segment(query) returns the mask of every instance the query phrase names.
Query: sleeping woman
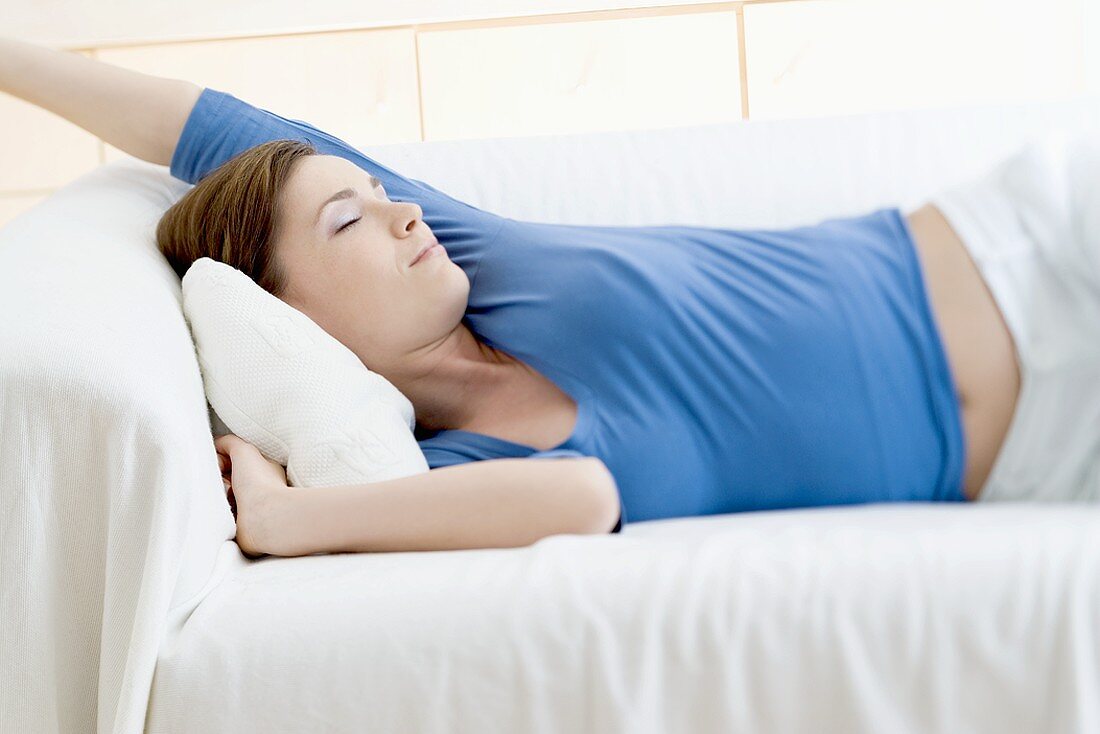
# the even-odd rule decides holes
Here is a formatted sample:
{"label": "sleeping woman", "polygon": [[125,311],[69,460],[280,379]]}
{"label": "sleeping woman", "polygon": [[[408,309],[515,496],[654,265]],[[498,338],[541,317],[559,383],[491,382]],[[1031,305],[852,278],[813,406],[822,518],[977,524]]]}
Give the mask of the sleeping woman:
{"label": "sleeping woman", "polygon": [[[583,226],[515,220],[465,203],[424,182],[406,177],[305,121],[289,119],[220,90],[129,71],[65,52],[0,38],[0,76],[4,90],[60,115],[137,158],[169,167],[171,175],[195,186],[166,211],[155,232],[159,248],[180,277],[201,256],[228,263],[316,322],[407,396],[415,408],[417,438],[431,471],[365,486],[293,489],[281,468],[235,435],[217,437],[215,446],[236,513],[238,542],[249,555],[519,546],[556,533],[615,533],[627,522],[760,510],[881,502],[961,502],[1021,495],[1027,487],[1009,485],[1041,450],[1034,437],[1007,444],[1026,377],[1023,346],[1003,304],[1021,301],[1019,281],[1002,275],[1026,255],[1013,211],[982,225],[972,187],[944,193],[909,213],[891,207],[787,229],[734,229],[672,224],[660,226]],[[1096,435],[1066,458],[1079,470],[1096,451]]]}

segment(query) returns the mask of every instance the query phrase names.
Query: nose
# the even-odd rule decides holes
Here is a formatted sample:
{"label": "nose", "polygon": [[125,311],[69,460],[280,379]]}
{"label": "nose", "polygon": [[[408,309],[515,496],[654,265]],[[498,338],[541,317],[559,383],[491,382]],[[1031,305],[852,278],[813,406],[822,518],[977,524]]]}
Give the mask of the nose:
{"label": "nose", "polygon": [[417,204],[413,202],[398,202],[394,209],[395,213],[393,217],[392,224],[394,231],[394,235],[398,237],[406,237],[411,234],[416,228],[417,224],[423,217],[423,213],[421,207]]}

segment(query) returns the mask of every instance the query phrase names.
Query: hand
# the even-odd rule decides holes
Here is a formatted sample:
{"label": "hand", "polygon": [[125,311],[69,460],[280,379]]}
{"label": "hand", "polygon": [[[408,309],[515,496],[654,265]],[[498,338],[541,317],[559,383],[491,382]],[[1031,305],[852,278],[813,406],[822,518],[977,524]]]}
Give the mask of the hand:
{"label": "hand", "polygon": [[236,519],[237,533],[235,538],[242,551],[251,558],[266,554],[273,532],[272,503],[277,501],[280,494],[289,489],[285,469],[278,463],[267,459],[256,447],[233,434],[226,434],[215,438],[214,442],[229,503]]}

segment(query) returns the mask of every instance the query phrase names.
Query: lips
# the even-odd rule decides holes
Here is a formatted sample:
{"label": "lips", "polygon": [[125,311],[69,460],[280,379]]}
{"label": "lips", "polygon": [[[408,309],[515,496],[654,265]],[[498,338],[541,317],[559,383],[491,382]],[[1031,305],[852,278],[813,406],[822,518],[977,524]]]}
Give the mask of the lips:
{"label": "lips", "polygon": [[438,244],[438,239],[434,239],[426,243],[422,246],[410,264],[410,267],[418,262],[429,249]]}

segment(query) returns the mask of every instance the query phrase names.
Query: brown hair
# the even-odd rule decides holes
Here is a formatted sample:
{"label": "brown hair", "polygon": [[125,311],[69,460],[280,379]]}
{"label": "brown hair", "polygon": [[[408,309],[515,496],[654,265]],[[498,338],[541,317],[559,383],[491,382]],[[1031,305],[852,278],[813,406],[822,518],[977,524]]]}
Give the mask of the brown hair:
{"label": "brown hair", "polygon": [[318,153],[313,144],[289,139],[281,139],[262,143],[239,153],[203,177],[162,215],[156,229],[157,246],[181,279],[194,261],[202,257],[210,257],[240,270],[273,295],[281,297],[287,286],[285,271],[274,254],[279,195],[284,188],[293,163],[300,158]]}

